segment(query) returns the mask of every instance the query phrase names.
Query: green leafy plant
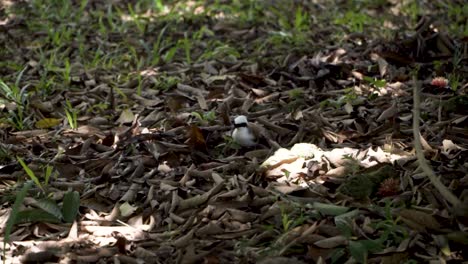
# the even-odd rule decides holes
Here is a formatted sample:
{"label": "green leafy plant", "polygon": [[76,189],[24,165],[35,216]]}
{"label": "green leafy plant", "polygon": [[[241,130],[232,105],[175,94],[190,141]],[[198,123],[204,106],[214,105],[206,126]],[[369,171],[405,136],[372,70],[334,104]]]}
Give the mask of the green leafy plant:
{"label": "green leafy plant", "polygon": [[433,60],[434,70],[437,74],[438,73],[442,71],[442,68],[444,64],[443,62],[439,60],[435,60],[434,62]]}
{"label": "green leafy plant", "polygon": [[305,44],[307,40],[307,31],[310,30],[309,15],[300,6],[295,8],[294,17],[288,16],[289,13],[283,11],[293,8],[292,6],[284,4],[270,10],[275,16],[280,30],[275,31],[271,31],[271,35],[267,40],[267,41],[260,45],[259,49],[264,49],[265,45],[269,44],[279,46],[282,44],[293,44],[298,45]]}
{"label": "green leafy plant", "polygon": [[156,12],[160,12],[164,10],[165,8],[164,4],[163,4],[162,0],[153,0],[153,5],[155,9]]}
{"label": "green leafy plant", "polygon": [[180,45],[176,45],[172,47],[166,52],[164,54],[162,57],[163,57],[164,62],[168,62],[172,61],[172,60],[176,54],[177,50],[178,52],[179,46]]}
{"label": "green leafy plant", "polygon": [[385,79],[378,79],[366,76],[364,76],[363,79],[368,82],[372,85],[378,88],[382,88],[386,87],[387,83]]}
{"label": "green leafy plant", "polygon": [[288,93],[289,97],[293,100],[297,100],[303,98],[304,94],[304,93],[303,89],[297,88],[295,89],[289,90]]}
{"label": "green leafy plant", "polygon": [[242,147],[236,142],[234,140],[231,136],[225,135],[223,135],[224,143],[223,143],[218,146],[219,147],[223,149],[223,153],[227,153],[225,152],[230,149],[237,150],[241,149]]}
{"label": "green leafy plant", "polygon": [[14,224],[17,222],[20,209],[22,203],[27,194],[28,190],[32,187],[33,183],[34,182],[30,181],[23,186],[16,196],[16,198],[6,224],[4,233],[3,254],[3,259],[5,264],[6,256],[6,244],[10,239],[11,232],[13,229]]}
{"label": "green leafy plant", "polygon": [[47,186],[49,182],[50,178],[53,173],[53,166],[49,165],[46,165],[44,169],[44,184]]}
{"label": "green leafy plant", "polygon": [[187,33],[184,33],[184,40],[183,38],[182,42],[184,49],[186,60],[187,63],[190,64],[191,64],[191,42],[188,38]]}
{"label": "green leafy plant", "polygon": [[79,15],[82,15],[85,9],[88,4],[89,0],[81,0],[80,5],[79,11]]}
{"label": "green leafy plant", "polygon": [[352,211],[346,212],[338,215],[334,217],[335,224],[340,231],[342,235],[346,237],[348,241],[347,247],[343,248],[339,248],[335,250],[334,257],[331,258],[336,260],[331,263],[339,263],[340,259],[346,255],[346,250],[350,253],[354,260],[360,263],[367,263],[367,258],[369,253],[373,253],[381,251],[384,247],[385,237],[376,239],[357,239],[354,237],[352,225],[353,219],[357,217],[360,213],[358,209]]}
{"label": "green leafy plant", "polygon": [[290,218],[288,213],[285,212],[283,208],[281,208],[281,218],[283,230],[283,232],[285,232],[289,231],[294,221],[295,220]]}
{"label": "green leafy plant", "polygon": [[205,25],[204,25],[197,31],[193,34],[193,39],[197,41],[201,40],[205,37],[212,37],[216,34],[211,30]]}
{"label": "green leafy plant", "polygon": [[349,28],[351,32],[363,32],[364,28],[365,25],[369,24],[372,20],[369,16],[364,13],[357,11],[357,12],[353,10],[354,11],[347,11],[344,15],[344,16],[336,18],[334,22],[336,23],[334,24],[345,26]]}
{"label": "green leafy plant", "polygon": [[222,43],[217,41],[213,43],[210,43],[211,48],[206,49],[206,50],[199,58],[199,60],[221,59],[227,60],[231,60],[235,61],[236,60],[240,57],[240,53],[238,52],[236,48],[228,44]]}
{"label": "green leafy plant", "polygon": [[354,106],[355,105],[359,105],[363,104],[366,100],[366,98],[358,94],[353,87],[349,87],[344,89],[344,95],[341,96],[337,99],[327,99],[321,102],[320,103],[320,107],[325,108],[323,107],[331,106],[338,109],[342,107],[347,104]]}
{"label": "green leafy plant", "polygon": [[455,73],[450,73],[448,77],[449,83],[449,87],[454,91],[456,91],[460,85],[460,79],[461,79],[459,74]]}
{"label": "green leafy plant", "polygon": [[383,248],[381,242],[382,241],[368,240],[350,240],[348,244],[348,249],[351,255],[357,262],[362,263],[367,263],[368,254],[378,252],[382,250]]}
{"label": "green leafy plant", "polygon": [[180,78],[175,76],[169,76],[165,74],[162,74],[156,78],[156,88],[161,90],[166,91],[176,86],[176,84],[180,82]]}
{"label": "green leafy plant", "polygon": [[77,111],[78,110],[74,109],[69,100],[66,100],[65,108],[65,112],[67,120],[69,125],[72,129],[76,129],[78,127],[77,118]]}
{"label": "green leafy plant", "polygon": [[309,28],[308,17],[307,13],[300,7],[299,6],[296,10],[295,14],[295,18],[294,22],[293,27],[295,31],[300,32],[307,30]]}
{"label": "green leafy plant", "polygon": [[74,191],[70,191],[66,193],[65,192],[61,206],[57,202],[52,200],[48,198],[36,199],[31,199],[29,202],[29,206],[27,209],[21,210],[17,212],[13,224],[32,222],[45,222],[58,223],[63,222],[70,223],[74,221],[78,213],[80,202],[79,192]]}
{"label": "green leafy plant", "polygon": [[465,20],[468,15],[468,6],[466,5],[449,2],[443,4],[443,8],[447,11],[448,21],[450,21],[448,25],[450,32],[460,37],[468,35],[468,22]]}
{"label": "green leafy plant", "polygon": [[421,13],[420,5],[418,1],[409,1],[404,5],[402,6],[402,10],[404,14],[408,15],[414,23],[416,23],[418,18],[418,17]]}
{"label": "green leafy plant", "polygon": [[127,7],[128,7],[128,10],[133,22],[134,22],[140,33],[142,34],[145,32],[146,24],[142,22],[145,20],[140,19],[140,17],[135,10],[133,6],[129,3]]}
{"label": "green leafy plant", "polygon": [[288,96],[289,94],[290,101],[288,104],[288,110],[291,111],[291,112],[296,110],[302,106],[305,102],[304,97],[304,93],[303,89],[297,88],[289,91],[288,92]]}
{"label": "green leafy plant", "polygon": [[66,84],[69,84],[71,80],[71,67],[69,59],[65,59],[65,66],[63,72],[63,78]]}
{"label": "green leafy plant", "polygon": [[168,27],[167,25],[161,29],[158,35],[156,42],[154,42],[152,49],[152,59],[151,63],[156,66],[159,62],[161,58],[161,45],[163,37]]}
{"label": "green leafy plant", "polygon": [[18,157],[17,158],[17,159],[20,164],[26,173],[36,185],[39,188],[44,192],[45,192],[45,190],[42,185],[40,181],[36,175],[35,174],[23,160],[22,158]]}
{"label": "green leafy plant", "polygon": [[105,21],[104,23],[106,17],[107,17],[107,21],[111,21],[111,23],[107,23],[111,25],[110,27],[112,28],[113,27],[112,25],[114,24],[110,18],[113,16],[102,16],[104,15],[100,16],[99,15],[98,22],[99,28],[98,32],[102,35],[104,36],[107,35],[108,31],[108,27],[106,26]]}
{"label": "green leafy plant", "polygon": [[296,250],[303,253],[303,248],[294,246],[293,243],[284,244],[286,239],[292,235],[297,237],[297,230],[294,229],[304,224],[310,217],[308,214],[304,213],[305,209],[303,206],[295,203],[286,205],[284,204],[279,204],[280,213],[279,218],[281,226],[275,225],[265,225],[264,228],[276,236],[274,240],[266,242],[262,245],[262,250],[258,253],[262,257],[281,255],[285,254],[287,252],[292,252]]}
{"label": "green leafy plant", "polygon": [[26,123],[27,119],[25,116],[27,112],[28,108],[28,96],[26,90],[27,86],[22,87],[24,88],[19,88],[21,78],[26,68],[24,68],[18,75],[14,84],[12,85],[7,85],[4,81],[0,79],[0,95],[4,98],[0,98],[0,103],[9,104],[11,105],[8,108],[9,116],[7,120],[18,130],[22,130],[26,128]]}
{"label": "green leafy plant", "polygon": [[216,118],[216,112],[214,111],[210,111],[202,113],[196,112],[192,112],[191,114],[195,117],[197,118],[198,122],[202,125],[206,125],[213,122]]}

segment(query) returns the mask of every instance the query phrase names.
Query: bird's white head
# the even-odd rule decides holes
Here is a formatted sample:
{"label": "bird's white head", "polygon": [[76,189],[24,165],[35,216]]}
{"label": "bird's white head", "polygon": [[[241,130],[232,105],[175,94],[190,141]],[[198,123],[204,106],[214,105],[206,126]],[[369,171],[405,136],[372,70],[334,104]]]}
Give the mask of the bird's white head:
{"label": "bird's white head", "polygon": [[234,124],[238,125],[241,124],[247,124],[248,122],[246,116],[242,115],[238,116],[234,119]]}
{"label": "bird's white head", "polygon": [[246,116],[242,115],[238,116],[234,119],[234,126],[235,128],[232,133],[232,137],[235,142],[244,147],[252,147],[256,145],[256,138],[249,127],[248,126],[248,122]]}

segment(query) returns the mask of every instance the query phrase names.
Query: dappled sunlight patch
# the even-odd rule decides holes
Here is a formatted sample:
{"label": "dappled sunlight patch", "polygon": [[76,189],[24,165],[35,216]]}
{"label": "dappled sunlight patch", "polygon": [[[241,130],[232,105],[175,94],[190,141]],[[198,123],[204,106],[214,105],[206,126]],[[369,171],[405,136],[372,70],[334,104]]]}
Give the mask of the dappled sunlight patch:
{"label": "dappled sunlight patch", "polygon": [[[286,194],[310,189],[323,195],[330,195],[336,191],[328,188],[318,187],[317,185],[327,185],[327,181],[331,180],[332,182],[341,181],[348,176],[352,182],[354,176],[365,167],[365,171],[380,167],[384,164],[394,164],[401,159],[406,159],[410,156],[402,156],[385,152],[379,147],[376,152],[372,147],[366,150],[362,150],[347,148],[336,148],[330,151],[325,151],[312,144],[300,143],[293,146],[290,150],[282,148],[278,150],[261,165],[263,176],[270,181],[274,181],[278,183],[271,186],[273,189]],[[359,191],[359,195],[352,192],[346,192],[346,194],[361,198],[377,193],[370,191],[380,186],[379,194],[384,196],[398,193],[393,181],[386,181],[392,177],[400,178],[397,174],[390,176],[384,176],[378,179],[368,181],[369,185],[352,183],[352,187],[362,185],[370,190]],[[380,176],[389,173],[382,171]],[[392,167],[385,167],[387,171]],[[343,186],[350,183],[343,182]],[[355,176],[363,178],[368,176]],[[358,177],[354,180],[358,181]]]}
{"label": "dappled sunlight patch", "polygon": [[[0,26],[4,26],[8,25],[12,21],[14,21],[15,17],[14,15],[10,15],[0,20]],[[0,6],[1,6],[6,9],[13,5],[13,1],[5,0],[1,0],[0,2]]]}
{"label": "dappled sunlight patch", "polygon": [[144,77],[157,76],[158,74],[158,72],[159,68],[154,68],[150,69],[144,70],[140,72],[140,75]]}

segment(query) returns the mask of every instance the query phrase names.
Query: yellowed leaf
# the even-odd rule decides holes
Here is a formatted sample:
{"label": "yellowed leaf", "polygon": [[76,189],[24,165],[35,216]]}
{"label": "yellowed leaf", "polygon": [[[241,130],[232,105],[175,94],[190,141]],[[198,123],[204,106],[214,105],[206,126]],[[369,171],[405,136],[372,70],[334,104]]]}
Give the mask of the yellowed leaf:
{"label": "yellowed leaf", "polygon": [[56,126],[62,122],[62,120],[61,119],[51,118],[45,118],[40,120],[35,123],[35,127],[41,129],[45,129],[50,128]]}

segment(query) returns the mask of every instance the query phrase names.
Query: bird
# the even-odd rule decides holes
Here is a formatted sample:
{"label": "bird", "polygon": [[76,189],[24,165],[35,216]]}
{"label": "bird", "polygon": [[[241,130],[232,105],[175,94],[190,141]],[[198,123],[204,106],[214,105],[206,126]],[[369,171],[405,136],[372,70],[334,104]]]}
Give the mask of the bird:
{"label": "bird", "polygon": [[243,147],[253,147],[257,145],[256,140],[256,135],[255,137],[254,132],[249,126],[249,124],[246,116],[242,115],[238,116],[234,119],[234,129],[232,133],[232,137],[234,141],[238,144]]}

